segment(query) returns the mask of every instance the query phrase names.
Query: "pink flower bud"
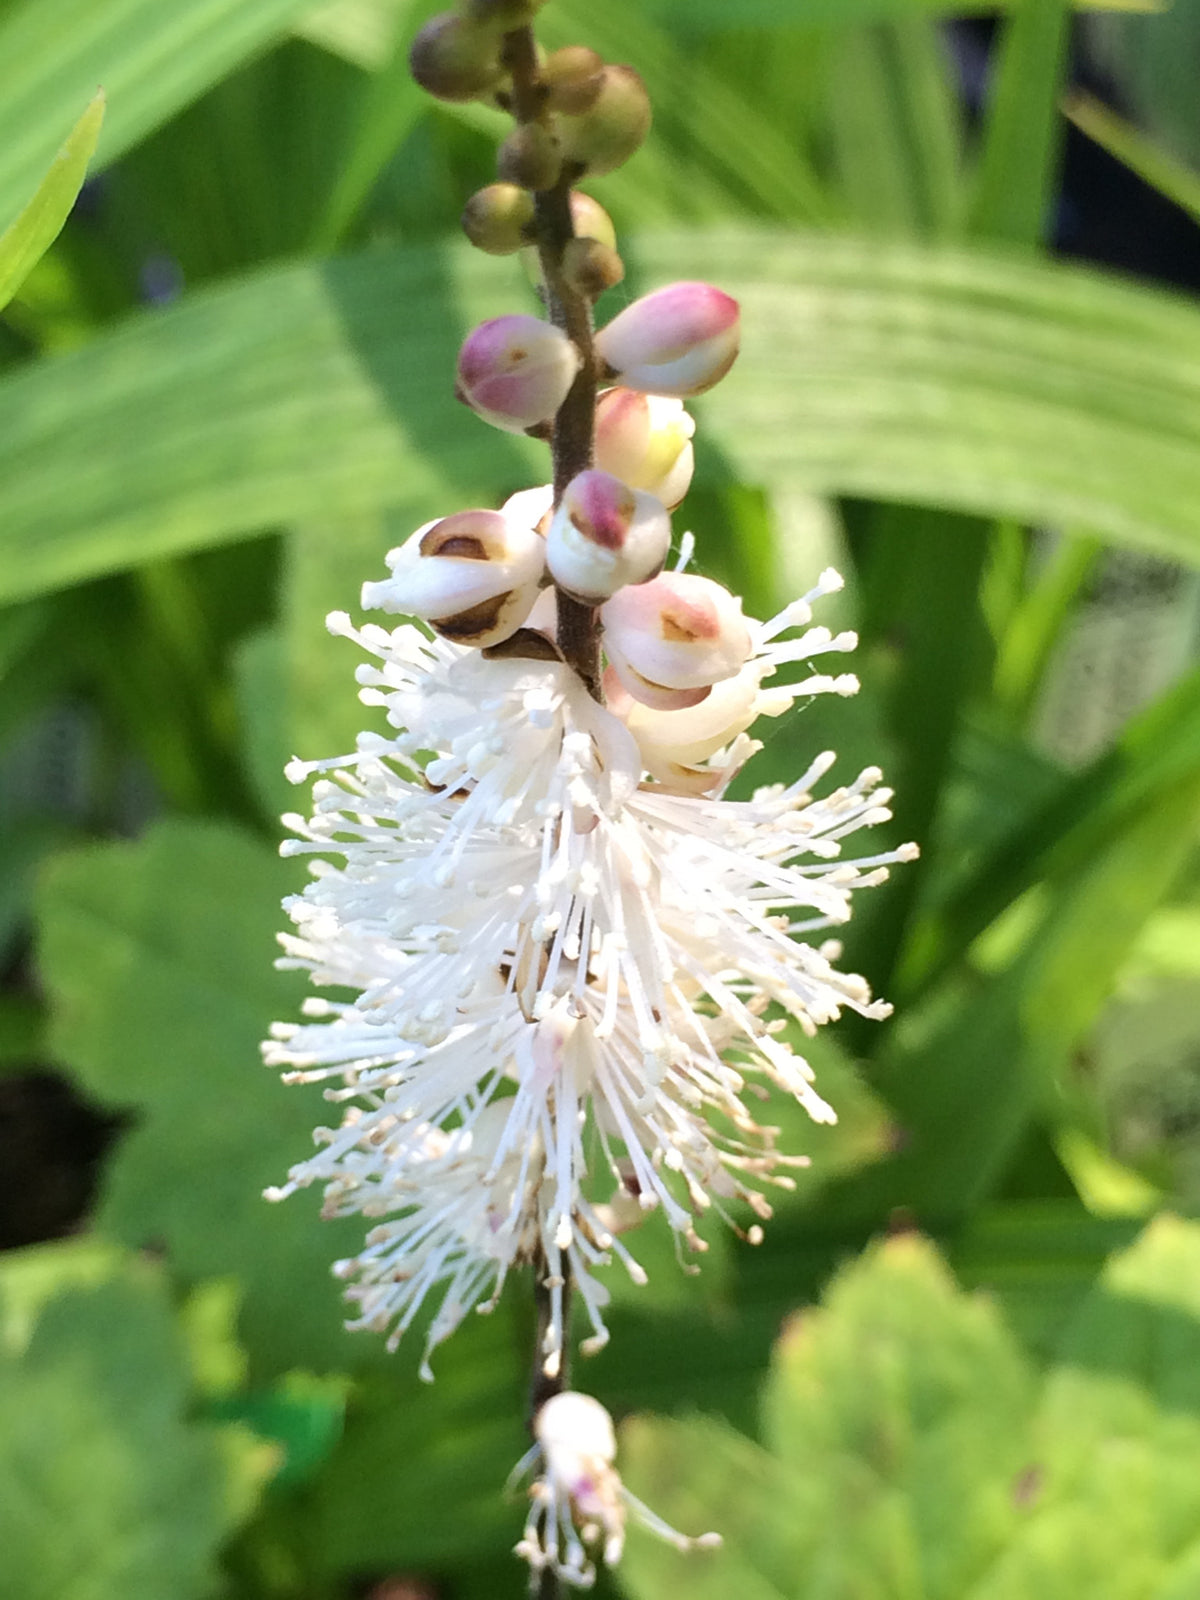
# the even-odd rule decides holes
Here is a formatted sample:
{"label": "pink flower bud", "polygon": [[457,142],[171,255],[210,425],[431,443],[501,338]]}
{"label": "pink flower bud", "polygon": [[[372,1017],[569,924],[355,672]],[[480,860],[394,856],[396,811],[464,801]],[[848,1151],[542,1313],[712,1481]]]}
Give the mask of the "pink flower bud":
{"label": "pink flower bud", "polygon": [[667,710],[679,704],[664,697],[664,691],[707,688],[738,673],[752,652],[752,639],[738,599],[714,581],[693,574],[666,573],[641,586],[622,590],[601,608],[605,651],[622,684],[635,699]]}
{"label": "pink flower bud", "polygon": [[589,468],[575,477],[567,488],[546,535],[546,563],[556,583],[570,595],[597,605],[625,586],[643,584],[660,571],[670,546],[670,518],[660,500],[631,488],[607,472]]}
{"label": "pink flower bud", "polygon": [[362,592],[363,607],[421,617],[446,638],[481,647],[502,642],[522,625],[535,603],[544,569],[544,540],[521,522],[490,509],[461,512],[425,525],[385,558],[392,574],[388,580],[365,583]]}
{"label": "pink flower bud", "polygon": [[466,339],[459,354],[456,393],[482,417],[505,431],[520,433],[553,417],[565,399],[582,362],[577,348],[560,329],[531,315],[511,314],[479,324]]}
{"label": "pink flower bud", "polygon": [[702,393],[723,378],[737,355],[739,338],[739,303],[713,286],[699,282],[678,282],[639,299],[616,316],[596,337],[596,352],[623,386],[656,395],[683,397]]}
{"label": "pink flower bud", "polygon": [[634,488],[651,493],[671,509],[680,503],[690,485],[694,464],[692,438],[696,425],[678,399],[645,394],[621,386],[603,392],[597,400],[595,450],[597,464]]}

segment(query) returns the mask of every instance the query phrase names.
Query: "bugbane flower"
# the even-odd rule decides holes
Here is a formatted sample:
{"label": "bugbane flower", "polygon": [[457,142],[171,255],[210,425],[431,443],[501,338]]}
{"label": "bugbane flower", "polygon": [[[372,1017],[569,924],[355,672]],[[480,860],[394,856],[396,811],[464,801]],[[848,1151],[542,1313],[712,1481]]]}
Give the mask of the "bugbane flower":
{"label": "bugbane flower", "polygon": [[675,1531],[625,1488],[615,1467],[616,1439],[610,1414],[597,1401],[582,1393],[567,1391],[551,1397],[540,1409],[534,1421],[535,1445],[515,1470],[514,1478],[535,1465],[540,1469],[530,1491],[531,1507],[517,1553],[529,1562],[534,1575],[549,1567],[567,1584],[590,1588],[596,1578],[592,1552],[601,1552],[606,1567],[615,1565],[623,1553],[625,1525],[629,1511],[646,1528],[681,1550],[719,1546],[721,1537],[711,1532],[692,1539]]}
{"label": "bugbane flower", "polygon": [[789,1187],[789,1165],[743,1099],[753,1082],[796,1096],[820,1122],[834,1119],[792,1041],[849,1008],[872,1018],[888,1014],[860,977],[836,970],[838,947],[825,933],[848,920],[853,890],[880,882],[912,849],[846,859],[845,839],[890,814],[877,770],[818,797],[833,757],[820,755],[796,782],[732,802],[724,790],[756,746],[744,731],[759,711],[782,712],[797,696],[846,691],[854,681],[813,673],[780,683],[790,665],[853,642],[807,626],[810,602],[836,585],[831,575],[771,624],[747,623],[751,656],[730,681],[737,692],[698,727],[706,708],[658,713],[599,706],[561,660],[488,657],[403,624],[393,631],[332,615],[330,628],[358,641],[375,661],[359,670],[362,699],[385,710],[391,734],[363,734],[353,754],[289,769],[294,780],[319,772],[312,818],[292,817],[290,852],[312,856],[313,881],[287,904],[296,931],[284,938],[285,961],[351,997],[310,1001],[304,1023],[277,1025],[266,1055],[298,1081],[321,1082],[345,1116],[275,1194],[322,1183],[330,1213],[362,1213],[374,1222],[363,1251],[340,1267],[366,1324],[401,1334],[435,1296],[426,1353],[474,1306],[491,1304],[512,1264],[537,1261],[553,1300],[543,1364],[556,1372],[563,1338],[563,1284],[572,1281],[591,1324],[590,1348],[605,1341],[603,1266],[615,1256],[636,1281],[644,1276],[625,1240],[630,1216],[658,1210],[684,1244],[697,1249],[696,1217],[740,1203],[768,1218],[764,1187]]}

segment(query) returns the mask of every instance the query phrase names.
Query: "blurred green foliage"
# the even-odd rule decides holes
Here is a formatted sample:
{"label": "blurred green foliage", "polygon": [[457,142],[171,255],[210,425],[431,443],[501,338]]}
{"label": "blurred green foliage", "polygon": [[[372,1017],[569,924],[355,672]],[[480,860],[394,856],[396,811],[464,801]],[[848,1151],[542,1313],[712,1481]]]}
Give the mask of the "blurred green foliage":
{"label": "blurred green foliage", "polygon": [[[1071,766],[1038,730],[1039,709],[1118,551],[1155,561],[1184,594],[1200,566],[1200,312],[1182,297],[1048,258],[1071,27],[1087,27],[1122,80],[1141,131],[1091,117],[1090,131],[1185,205],[1197,190],[1195,83],[1179,78],[1198,10],[1074,17],[1065,0],[1010,2],[979,126],[964,117],[938,20],[982,8],[923,0],[549,1],[538,23],[547,45],[583,41],[644,73],[657,114],[645,151],[593,188],[617,221],[630,278],[611,303],[678,275],[712,278],[742,300],[746,345],[732,377],[699,407],[698,481],[683,510],[709,566],[767,614],[832,559],[849,576],[842,619],[862,632],[859,701],[812,707],[758,757],[757,781],[792,775],[815,748],[886,767],[898,790],[893,838],[920,837],[924,850],[849,930],[848,959],[901,1008],[894,1025],[840,1028],[811,1053],[841,1125],[811,1130],[785,1105],[771,1112],[814,1163],[755,1251],[723,1237],[697,1279],[678,1276],[665,1234],[647,1236],[648,1289],[614,1284],[613,1340],[580,1380],[623,1416],[631,1483],[687,1530],[720,1526],[726,1551],[687,1561],[635,1537],[619,1580],[632,1600],[685,1593],[762,1600],[1002,1600],[1022,1594],[1184,1600],[1199,1590],[1200,1235],[1172,1214],[1200,1206],[1200,677],[1183,674]],[[344,1332],[329,1266],[356,1230],[318,1221],[312,1196],[263,1204],[323,1115],[319,1092],[283,1087],[256,1063],[256,1042],[299,994],[270,964],[280,898],[298,879],[275,855],[285,759],[349,749],[361,720],[350,652],[321,626],[417,522],[538,480],[540,447],[486,430],[451,400],[452,356],[474,319],[534,304],[520,271],[471,254],[455,233],[463,199],[491,176],[498,113],[426,102],[405,77],[406,43],[434,6],[398,0],[4,0],[0,7],[0,229],[0,282],[15,291],[0,325],[0,1077],[52,1063],[95,1103],[126,1116],[85,1235],[0,1257],[0,1595],[18,1600],[355,1600],[406,1574],[457,1600],[506,1600],[526,1581],[509,1554],[522,1514],[500,1491],[521,1449],[530,1314],[519,1287],[444,1348],[433,1389],[417,1385],[414,1353]],[[53,244],[96,135],[95,87],[108,95],[90,183]]]}

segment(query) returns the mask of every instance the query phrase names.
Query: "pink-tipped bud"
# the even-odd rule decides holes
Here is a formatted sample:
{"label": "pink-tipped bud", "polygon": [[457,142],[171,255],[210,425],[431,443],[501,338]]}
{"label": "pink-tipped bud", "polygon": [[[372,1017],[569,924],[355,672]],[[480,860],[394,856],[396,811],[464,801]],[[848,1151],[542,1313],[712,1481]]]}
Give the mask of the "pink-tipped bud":
{"label": "pink-tipped bud", "polygon": [[665,691],[705,689],[739,672],[752,652],[752,639],[738,599],[714,581],[693,574],[671,572],[641,586],[620,590],[602,609],[605,651],[622,684],[635,699],[667,710],[679,705]]}
{"label": "pink-tipped bud", "polygon": [[678,399],[644,394],[621,386],[606,391],[597,398],[595,449],[596,464],[633,487],[654,495],[671,510],[681,502],[690,486],[694,465],[692,438],[696,425]]}
{"label": "pink-tipped bud", "polygon": [[577,348],[559,328],[526,314],[511,314],[482,323],[468,336],[461,349],[458,360],[456,394],[486,420],[505,431],[520,433],[552,418],[565,399],[582,362]]}
{"label": "pink-tipped bud", "polygon": [[546,563],[557,584],[573,597],[597,605],[625,586],[644,584],[660,571],[670,546],[670,518],[662,503],[650,495],[631,488],[607,472],[591,469],[578,474],[569,484],[551,522],[546,538]]}
{"label": "pink-tipped bud", "polygon": [[739,340],[739,310],[737,301],[717,288],[699,281],[673,283],[632,303],[597,334],[597,354],[623,386],[656,395],[682,398],[704,392],[723,377],[737,356]]}
{"label": "pink-tipped bud", "polygon": [[363,584],[362,607],[418,616],[446,638],[479,647],[503,642],[523,624],[536,600],[544,568],[544,541],[528,525],[491,509],[461,512],[420,527],[403,545],[387,554],[390,579]]}

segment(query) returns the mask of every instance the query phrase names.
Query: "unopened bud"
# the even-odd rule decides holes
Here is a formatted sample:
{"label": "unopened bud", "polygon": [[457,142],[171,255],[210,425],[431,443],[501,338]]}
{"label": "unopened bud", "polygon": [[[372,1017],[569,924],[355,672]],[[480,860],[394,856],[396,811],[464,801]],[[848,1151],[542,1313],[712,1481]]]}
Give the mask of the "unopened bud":
{"label": "unopened bud", "polygon": [[681,502],[690,486],[694,465],[692,438],[696,424],[678,399],[649,395],[618,386],[599,395],[596,410],[595,456],[597,465],[635,488],[651,493],[671,510]]}
{"label": "unopened bud", "polygon": [[409,65],[412,76],[421,87],[439,99],[454,102],[471,100],[491,89],[502,77],[499,55],[500,36],[496,29],[452,12],[437,15],[419,31],[410,48]]}
{"label": "unopened bud", "polygon": [[587,112],[594,106],[603,88],[605,65],[603,58],[595,51],[581,44],[561,48],[548,55],[541,67],[541,79],[547,91],[547,104],[551,110],[572,115],[579,115]]}
{"label": "unopened bud", "polygon": [[600,91],[590,108],[580,115],[561,115],[557,118],[565,161],[576,164],[579,170],[594,176],[611,172],[620,166],[640,147],[650,128],[652,114],[649,97],[640,76],[629,66],[608,64],[604,68]]}
{"label": "unopened bud", "polygon": [[[577,190],[572,190],[570,196],[573,231],[576,237],[593,239],[615,251],[617,242],[615,229],[611,219],[603,207],[589,195]],[[537,250],[531,246],[521,251],[521,259],[531,282],[537,289],[543,286],[541,267]]]}
{"label": "unopened bud", "polygon": [[533,222],[534,206],[532,198],[526,190],[513,183],[493,183],[477,191],[468,201],[461,218],[462,229],[472,244],[490,255],[505,255],[514,253],[527,243],[526,230]]}
{"label": "unopened bud", "polygon": [[455,514],[424,526],[386,557],[392,576],[386,581],[365,583],[362,592],[362,607],[418,616],[447,638],[480,647],[505,640],[522,625],[536,601],[544,568],[544,542],[531,528],[494,510],[473,510]]}
{"label": "unopened bud", "polygon": [[482,323],[466,339],[459,354],[456,393],[480,415],[502,430],[520,433],[552,418],[566,397],[582,362],[577,348],[561,330],[531,315],[511,314]]}
{"label": "unopened bud", "polygon": [[739,339],[739,310],[737,301],[720,290],[703,282],[678,282],[636,300],[600,331],[596,338],[597,354],[623,386],[652,394],[682,398],[704,392],[725,375],[737,355]]}
{"label": "unopened bud", "polygon": [[593,197],[579,190],[571,190],[570,204],[574,234],[578,237],[595,239],[615,250],[617,245],[616,231],[610,215]]}
{"label": "unopened bud", "polygon": [[558,180],[562,165],[562,157],[558,139],[550,129],[538,123],[530,123],[517,126],[501,143],[497,156],[497,170],[501,180],[531,191],[551,189]]}
{"label": "unopened bud", "polygon": [[592,238],[571,238],[564,247],[562,262],[563,275],[569,285],[590,300],[595,300],[606,290],[621,282],[625,274],[624,264],[617,251]]}
{"label": "unopened bud", "polygon": [[666,706],[663,691],[707,688],[737,673],[751,655],[752,639],[738,598],[713,581],[692,573],[664,573],[645,585],[620,590],[601,609],[605,652],[626,690],[636,699],[653,706]]}
{"label": "unopened bud", "polygon": [[606,472],[589,468],[570,482],[555,512],[546,537],[546,563],[557,584],[572,596],[597,605],[625,586],[643,584],[659,572],[670,546],[670,520],[665,508],[656,498],[631,488]]}

